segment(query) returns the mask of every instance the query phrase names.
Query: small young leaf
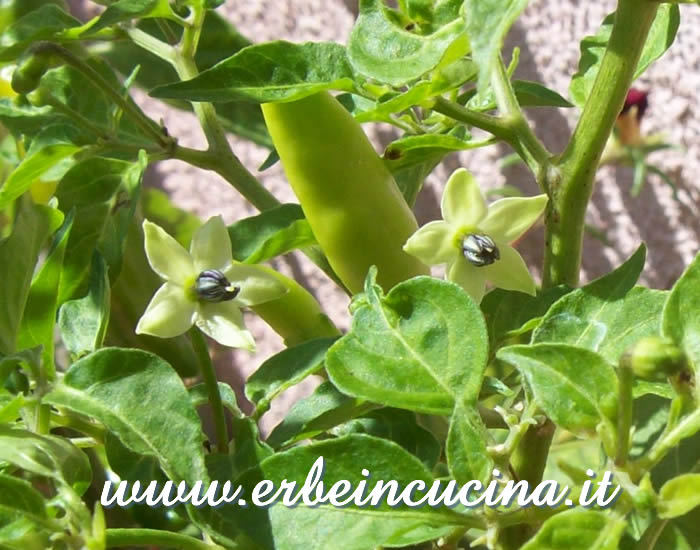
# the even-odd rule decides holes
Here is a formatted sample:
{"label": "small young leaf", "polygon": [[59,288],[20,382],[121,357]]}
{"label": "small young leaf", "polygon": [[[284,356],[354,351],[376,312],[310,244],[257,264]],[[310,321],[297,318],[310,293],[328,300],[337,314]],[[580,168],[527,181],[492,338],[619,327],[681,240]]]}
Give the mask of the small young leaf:
{"label": "small young leaf", "polygon": [[252,101],[260,103],[297,100],[324,90],[337,90],[352,91],[354,87],[354,73],[347,60],[345,48],[341,44],[308,42],[303,44],[295,44],[283,41],[276,41],[247,47],[188,81],[158,87],[149,93],[152,97],[198,101],[226,102],[240,100]]}
{"label": "small young leaf", "polygon": [[528,0],[466,0],[464,9],[467,25],[467,30],[473,53],[473,57],[479,67],[479,76],[477,85],[480,95],[486,90],[490,76],[498,60],[506,36],[511,26],[527,5]]}
{"label": "small young leaf", "polygon": [[258,215],[241,220],[231,225],[228,229],[231,240],[234,260],[250,264],[261,263],[296,249],[314,245],[316,241],[299,205],[295,204],[284,204],[266,211]]}
{"label": "small young leaf", "polygon": [[270,401],[282,392],[320,369],[328,349],[337,338],[321,338],[308,341],[293,347],[288,348],[268,359],[250,376],[245,385],[245,393],[247,398],[257,405],[257,410],[266,410],[269,406]]}
{"label": "small young leaf", "polygon": [[54,371],[54,332],[57,310],[60,305],[57,300],[64,256],[73,222],[73,215],[71,211],[66,218],[62,226],[55,236],[52,248],[39,272],[32,282],[24,312],[17,343],[19,349],[26,349],[41,345],[44,368],[52,372]]}
{"label": "small young leaf", "polygon": [[449,153],[481,147],[492,143],[492,140],[481,140],[461,139],[452,135],[438,134],[427,134],[423,135],[403,137],[391,143],[387,148],[384,154],[384,159],[392,172],[411,166],[434,160],[440,161]]}
{"label": "small young leaf", "polygon": [[45,398],[46,402],[83,414],[100,421],[111,431],[115,433],[128,448],[137,453],[156,457],[171,480],[191,482],[207,479],[202,446],[203,437],[199,419],[181,380],[171,366],[157,356],[138,350],[107,348],[98,351],[73,364],[63,379]]}
{"label": "small young leaf", "polygon": [[92,259],[92,265],[88,282],[88,294],[82,298],[69,301],[63,304],[59,311],[58,322],[62,339],[68,351],[77,357],[96,350],[101,346],[105,336],[109,319],[110,303],[110,289],[106,263],[99,253],[95,252]]}
{"label": "small young leaf", "polygon": [[48,518],[45,505],[44,498],[28,481],[4,474],[0,474],[0,513],[2,513],[4,519],[10,516],[19,516],[24,517],[41,525]]}
{"label": "small young leaf", "polygon": [[[377,81],[395,86],[401,86],[424,75],[435,68],[445,59],[450,62],[461,57],[469,51],[465,35],[465,24],[461,17],[456,17],[448,21],[440,28],[427,35],[415,34],[397,25],[381,0],[360,0],[358,17],[351,33],[348,45],[348,55],[353,67],[360,73]],[[452,45],[457,51],[448,53]]]}
{"label": "small young leaf", "polygon": [[47,238],[61,224],[63,217],[59,211],[52,208],[33,204],[28,198],[21,202],[15,221],[12,234],[0,243],[0,264],[3,268],[3,281],[0,285],[0,353],[8,355],[16,350],[16,340],[25,306],[30,290],[31,279],[42,246]]}
{"label": "small young leaf", "polygon": [[296,402],[280,424],[276,426],[267,439],[267,443],[276,448],[288,445],[300,440],[317,436],[317,435],[359,416],[376,407],[370,404],[364,404],[359,400],[347,396],[341,393],[329,382],[324,382],[309,396]]}
{"label": "small young leaf", "polygon": [[572,290],[562,285],[544,291],[533,297],[523,293],[505,290],[497,288],[486,294],[480,305],[486,321],[492,352],[502,346],[505,341],[510,337],[510,333],[519,329],[528,322],[544,315],[553,303]]}
{"label": "small young leaf", "polygon": [[460,400],[471,402],[477,398],[481,387],[488,351],[487,336],[483,318],[478,308],[466,293],[455,284],[427,277],[417,277],[397,285],[385,297],[369,273],[365,293],[356,298],[353,307],[353,321],[351,330],[331,347],[326,357],[326,367],[331,380],[344,393],[386,405],[421,412],[437,414],[450,414],[455,403]]}
{"label": "small young leaf", "polygon": [[532,343],[553,342],[565,343],[595,351],[612,363],[617,363],[620,356],[628,347],[643,337],[659,333],[661,312],[665,298],[665,292],[634,286],[643,267],[646,249],[643,244],[629,260],[612,272],[562,297],[548,310],[532,337]]}
{"label": "small young leaf", "polygon": [[89,26],[88,33],[91,34],[107,27],[126,21],[137,18],[148,18],[153,17],[177,20],[169,4],[168,0],[119,0],[110,4],[107,8],[99,17],[94,24]]}
{"label": "small young leaf", "polygon": [[[71,159],[82,148],[72,143],[55,139],[52,133],[44,139],[41,135],[36,138],[28,154],[9,176],[0,190],[0,209],[5,207],[18,197],[29,189],[32,184],[46,173],[55,170],[60,163],[67,169],[73,163]],[[62,174],[57,174],[51,179],[60,179]]]}
{"label": "small young leaf", "polygon": [[66,29],[80,26],[80,22],[65,12],[56,4],[48,3],[28,13],[16,21],[2,32],[0,40],[0,62],[12,61],[28,46],[37,41],[51,39],[58,35]]}
{"label": "small young leaf", "polygon": [[[573,101],[577,106],[582,107],[588,98],[598,71],[611,34],[615,14],[613,13],[606,17],[596,35],[584,38],[581,43],[581,56],[579,62],[578,71],[572,78],[569,91]],[[651,63],[660,57],[673,43],[680,22],[679,7],[675,4],[668,3],[660,5],[641,54],[634,76],[635,80],[644,72]]]}
{"label": "small young leaf", "polygon": [[407,451],[420,459],[427,469],[432,470],[440,457],[441,445],[433,434],[418,424],[415,413],[395,408],[380,408],[372,411],[332,429],[333,435],[339,436],[362,433],[389,440],[398,444]]}
{"label": "small young leaf", "polygon": [[695,367],[696,374],[700,374],[700,316],[698,312],[700,308],[700,253],[694,260],[674,285],[669,295],[663,310],[663,333],[675,341],[678,346],[687,354],[688,358]]}
{"label": "small young leaf", "polygon": [[474,405],[465,405],[460,402],[456,406],[451,418],[446,447],[447,460],[451,474],[459,483],[463,484],[470,480],[477,480],[485,484],[492,474],[493,462],[487,450],[487,440],[488,434]]}
{"label": "small young leaf", "polygon": [[23,429],[6,426],[0,426],[0,461],[4,461],[33,474],[55,480],[70,485],[77,493],[82,494],[89,487],[92,477],[90,462],[84,453],[64,438],[56,436],[36,434]]}
{"label": "small young leaf", "polygon": [[619,541],[627,524],[623,519],[599,511],[579,509],[572,509],[560,513],[548,519],[533,538],[524,545],[520,550],[617,550]]}
{"label": "small young leaf", "polygon": [[[239,409],[235,392],[229,384],[222,382],[218,382],[219,392],[224,407],[236,418],[243,417],[243,413]],[[209,399],[208,390],[204,382],[193,386],[188,389],[192,403],[195,408],[209,404]]]}
{"label": "small young leaf", "polygon": [[670,480],[663,485],[659,492],[660,501],[658,505],[659,516],[662,518],[672,518],[684,515],[696,507],[700,506],[700,474],[695,474],[691,473],[678,476]]}
{"label": "small young leaf", "polygon": [[536,401],[550,418],[560,426],[574,433],[585,435],[595,433],[596,426],[602,421],[613,417],[617,398],[617,378],[613,367],[596,353],[583,349],[561,344],[536,344],[525,346],[508,346],[498,351],[497,357],[518,369],[526,380]]}

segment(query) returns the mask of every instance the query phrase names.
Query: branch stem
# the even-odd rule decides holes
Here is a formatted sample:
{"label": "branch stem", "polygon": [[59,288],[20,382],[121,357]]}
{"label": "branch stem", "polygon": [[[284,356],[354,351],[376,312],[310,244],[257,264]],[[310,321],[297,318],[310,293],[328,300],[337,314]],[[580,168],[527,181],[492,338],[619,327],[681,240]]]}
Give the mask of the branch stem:
{"label": "branch stem", "polygon": [[609,42],[589,96],[573,134],[565,150],[557,161],[561,179],[552,186],[546,217],[546,243],[543,282],[545,288],[559,284],[577,285],[579,278],[585,217],[587,206],[593,191],[595,174],[604,148],[623,105],[649,31],[659,6],[657,2],[640,2],[636,0],[619,0]]}

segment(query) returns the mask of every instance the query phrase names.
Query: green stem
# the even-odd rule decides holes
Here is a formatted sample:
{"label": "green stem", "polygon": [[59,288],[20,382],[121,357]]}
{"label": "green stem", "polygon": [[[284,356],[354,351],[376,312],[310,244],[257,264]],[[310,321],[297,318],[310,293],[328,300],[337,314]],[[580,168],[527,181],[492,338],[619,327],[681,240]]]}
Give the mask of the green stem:
{"label": "green stem", "polygon": [[633,416],[633,382],[634,376],[631,368],[627,361],[623,358],[617,371],[618,377],[618,412],[617,435],[617,445],[615,461],[616,466],[620,467],[624,466],[627,461],[629,451],[630,435],[630,430],[632,426]]}
{"label": "green stem", "polygon": [[518,148],[513,147],[521,156],[537,179],[538,183],[544,192],[548,192],[547,177],[547,169],[551,155],[533,132],[523,114],[502,60],[500,56],[492,74],[491,84],[498,108],[511,131],[518,144]]}
{"label": "green stem", "polygon": [[215,371],[205,339],[197,327],[193,327],[190,331],[190,335],[193,347],[199,363],[202,379],[207,390],[216,432],[217,444],[218,451],[223,454],[228,454],[228,443],[229,439],[224,409],[219,389]]}
{"label": "green stem", "polygon": [[139,107],[128,98],[124,97],[107,82],[97,71],[64,47],[50,42],[42,42],[34,48],[38,50],[50,51],[52,55],[59,57],[79,71],[104,93],[118,106],[149,136],[166,149],[174,145],[174,140],[163,133],[162,129],[142,112]]}
{"label": "green stem", "polygon": [[192,537],[171,532],[153,529],[138,528],[132,529],[118,528],[106,529],[106,547],[110,548],[131,547],[135,546],[140,547],[170,548],[180,550],[225,550],[220,546],[212,543],[208,543]]}
{"label": "green stem", "polygon": [[644,472],[648,471],[661,461],[671,449],[677,446],[680,442],[691,434],[696,433],[700,427],[700,409],[698,409],[686,416],[671,429],[664,433],[644,457],[639,459],[633,466],[632,471],[636,477],[641,477]]}
{"label": "green stem", "polygon": [[622,107],[650,28],[659,7],[659,3],[634,0],[619,0],[610,39],[590,94],[572,137],[557,163],[560,170],[561,180],[552,186],[546,219],[546,245],[543,282],[545,288],[559,284],[577,285],[579,277],[585,216],[588,202],[593,192],[595,173],[603,151],[616,119]]}
{"label": "green stem", "polygon": [[667,526],[669,520],[665,519],[658,519],[648,526],[636,547],[637,550],[653,550],[656,546],[656,544],[666,526]]}
{"label": "green stem", "polygon": [[468,125],[487,131],[497,138],[509,144],[513,149],[528,165],[535,175],[541,187],[546,190],[546,179],[547,171],[543,169],[549,164],[549,154],[532,132],[522,115],[502,117],[496,117],[473,111],[455,102],[450,101],[442,97],[437,97],[434,101],[433,110]]}

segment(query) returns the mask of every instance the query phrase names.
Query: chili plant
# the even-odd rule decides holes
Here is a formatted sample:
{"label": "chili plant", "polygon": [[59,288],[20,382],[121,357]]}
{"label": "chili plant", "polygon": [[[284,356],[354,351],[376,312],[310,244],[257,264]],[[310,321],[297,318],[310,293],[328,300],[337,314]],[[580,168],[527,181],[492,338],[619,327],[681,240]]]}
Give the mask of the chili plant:
{"label": "chili plant", "polygon": [[[579,70],[572,76],[568,99],[539,83],[513,80],[518,51],[507,67],[502,56],[504,39],[527,0],[400,0],[391,7],[380,0],[362,0],[348,43],[252,43],[217,13],[218,0],[95,0],[102,11],[87,23],[74,18],[61,1],[4,0],[0,9],[2,161],[0,199],[0,547],[15,549],[144,547],[195,549],[368,549],[384,547],[523,549],[685,549],[700,548],[700,413],[696,378],[700,364],[700,256],[667,291],[637,285],[645,263],[645,245],[612,273],[579,287],[584,220],[599,164],[633,81],[671,46],[680,21],[678,1],[621,0],[594,37],[582,38]],[[427,176],[449,153],[506,143],[525,164],[540,188],[538,196],[504,198],[489,205],[466,165],[454,173],[444,191],[442,217],[419,228],[411,208]],[[148,165],[171,158],[220,175],[260,212],[226,227],[219,218],[200,220],[142,184]],[[284,338],[285,349],[264,361],[244,385],[253,412],[244,415],[230,386],[217,380],[207,335],[226,347],[254,348],[240,310],[249,308]],[[299,250],[351,297],[352,327],[343,334],[309,291],[263,263]],[[136,87],[196,115],[209,145],[203,150],[187,148],[131,98]],[[267,167],[279,160],[299,204],[281,204],[231,149],[228,132],[270,149]],[[562,150],[549,151],[532,131],[523,108],[576,108],[579,122]],[[280,393],[315,373],[323,380],[312,395],[298,401],[269,435],[261,437],[257,423]],[[533,279],[517,250],[517,239],[542,216],[545,228],[541,285]],[[195,505],[200,489],[214,480],[241,488],[241,499],[218,506]],[[361,129],[365,121],[392,125],[401,135],[379,155]],[[153,507],[156,482],[167,498],[168,481],[192,497]],[[510,489],[519,498],[479,502],[485,487]],[[261,489],[284,488],[273,506],[255,505]],[[122,494],[121,506],[108,506],[120,480],[136,490]],[[197,409],[207,405],[215,422],[206,433]],[[320,486],[300,492],[307,478],[322,474],[326,494]],[[446,264],[446,280],[431,276],[430,265]]]}

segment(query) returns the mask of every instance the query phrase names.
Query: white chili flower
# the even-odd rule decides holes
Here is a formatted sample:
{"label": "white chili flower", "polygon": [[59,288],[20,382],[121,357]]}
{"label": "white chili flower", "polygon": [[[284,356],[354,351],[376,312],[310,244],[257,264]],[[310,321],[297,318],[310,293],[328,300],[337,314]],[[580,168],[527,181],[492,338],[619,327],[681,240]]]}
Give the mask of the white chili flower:
{"label": "white chili flower", "polygon": [[143,223],[146,253],[152,269],[165,281],[155,294],[137,325],[136,332],[166,338],[177,336],[189,330],[193,324],[205,333],[223,345],[254,351],[255,343],[251,334],[246,328],[240,308],[270,301],[279,297],[287,291],[279,282],[256,266],[233,263],[231,245],[226,227],[221,217],[217,216],[210,219],[194,233],[189,253],[172,237],[159,226],[147,220]]}
{"label": "white chili flower", "polygon": [[428,223],[411,236],[404,246],[404,250],[429,265],[447,264],[447,278],[463,287],[477,303],[483,298],[487,280],[497,287],[535,295],[536,286],[521,256],[511,245],[529,229],[543,212],[548,199],[546,195],[504,198],[495,202],[488,207],[478,185],[470,173],[460,168],[452,174],[447,183],[442,199],[441,210],[444,219]]}

